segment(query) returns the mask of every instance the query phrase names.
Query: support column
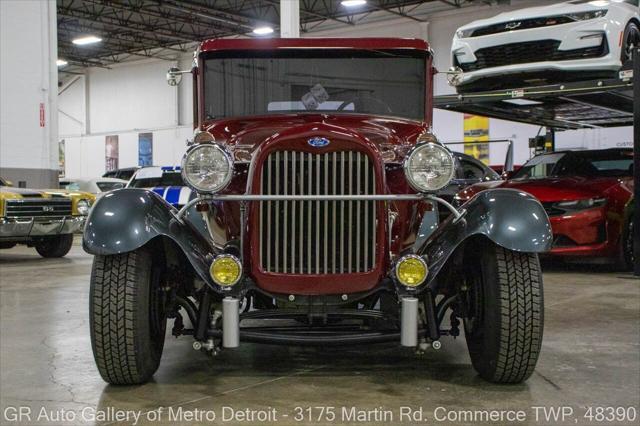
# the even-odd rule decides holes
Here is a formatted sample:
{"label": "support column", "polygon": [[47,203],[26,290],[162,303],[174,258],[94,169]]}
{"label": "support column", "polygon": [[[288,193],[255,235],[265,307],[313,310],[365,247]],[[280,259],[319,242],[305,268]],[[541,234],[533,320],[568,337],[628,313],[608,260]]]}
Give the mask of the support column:
{"label": "support column", "polygon": [[0,175],[16,184],[34,188],[56,188],[58,184],[58,136],[57,97],[58,89],[56,0],[30,0],[14,1],[0,1],[0,108],[1,112],[0,135]]}
{"label": "support column", "polygon": [[634,204],[633,219],[634,227],[633,234],[635,259],[634,260],[634,274],[640,277],[640,215],[639,211],[640,189],[640,48],[636,47],[633,51],[633,62],[634,112]]}
{"label": "support column", "polygon": [[300,23],[299,0],[280,0],[280,34],[282,38],[300,38]]}

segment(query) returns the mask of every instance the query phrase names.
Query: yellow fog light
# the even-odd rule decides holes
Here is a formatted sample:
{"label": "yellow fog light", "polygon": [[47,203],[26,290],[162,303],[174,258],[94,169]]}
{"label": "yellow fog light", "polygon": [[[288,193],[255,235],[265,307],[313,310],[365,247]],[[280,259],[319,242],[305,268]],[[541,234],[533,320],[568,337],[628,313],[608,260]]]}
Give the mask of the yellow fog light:
{"label": "yellow fog light", "polygon": [[224,254],[216,257],[213,261],[210,267],[210,276],[216,284],[226,287],[236,285],[242,276],[242,266],[239,259],[234,256],[228,254]]}
{"label": "yellow fog light", "polygon": [[428,272],[428,268],[425,262],[421,257],[414,255],[408,255],[401,258],[396,265],[396,278],[398,279],[399,283],[407,287],[416,287],[422,284],[426,279]]}

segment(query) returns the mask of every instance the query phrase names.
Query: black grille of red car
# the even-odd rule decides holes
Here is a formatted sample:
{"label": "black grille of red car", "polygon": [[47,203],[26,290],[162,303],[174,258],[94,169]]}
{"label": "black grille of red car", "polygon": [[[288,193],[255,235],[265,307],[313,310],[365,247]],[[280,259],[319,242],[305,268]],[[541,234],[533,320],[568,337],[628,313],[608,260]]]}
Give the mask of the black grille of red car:
{"label": "black grille of red car", "polygon": [[[375,268],[376,246],[376,205],[374,201],[268,201],[260,203],[260,249],[261,269],[266,272],[288,274],[341,274],[369,272]],[[333,195],[374,194],[376,186],[374,168],[369,156],[358,152],[347,151],[318,154],[290,151],[278,151],[270,154],[262,169],[261,194],[278,195]]]}
{"label": "black grille of red car", "polygon": [[5,216],[15,218],[40,218],[44,217],[47,218],[69,216],[72,214],[72,203],[70,199],[64,198],[36,198],[32,199],[28,198],[22,199],[10,199],[5,201]]}
{"label": "black grille of red car", "polygon": [[556,216],[564,215],[566,212],[566,210],[556,207],[556,203],[554,202],[544,202],[542,204],[546,212],[549,217]]}
{"label": "black grille of red car", "polygon": [[513,31],[552,26],[575,22],[575,19],[565,15],[558,16],[542,17],[529,19],[517,20],[501,23],[479,28],[472,31],[469,37],[476,37]]}
{"label": "black grille of red car", "polygon": [[564,235],[554,235],[553,247],[574,247],[578,245],[577,243],[568,237]]}
{"label": "black grille of red car", "polygon": [[597,46],[587,48],[563,51],[558,49],[562,42],[555,40],[543,40],[539,41],[507,44],[480,49],[474,53],[478,61],[469,63],[459,63],[456,57],[456,65],[460,67],[464,72],[471,72],[487,68],[518,64],[551,61],[573,60],[600,57],[606,55],[608,52],[606,41],[603,37],[603,42]]}

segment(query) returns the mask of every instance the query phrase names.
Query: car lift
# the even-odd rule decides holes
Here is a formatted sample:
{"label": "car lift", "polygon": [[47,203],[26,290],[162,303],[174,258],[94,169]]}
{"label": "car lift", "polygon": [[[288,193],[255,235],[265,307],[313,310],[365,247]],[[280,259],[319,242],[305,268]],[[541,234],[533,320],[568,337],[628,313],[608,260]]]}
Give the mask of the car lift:
{"label": "car lift", "polygon": [[560,130],[623,126],[633,125],[633,88],[632,75],[630,71],[621,72],[621,78],[529,87],[524,88],[452,95],[436,96],[433,104],[437,108],[494,118],[542,126]]}
{"label": "car lift", "polygon": [[[555,130],[563,130],[626,126],[634,126],[634,171],[640,170],[640,47],[634,49],[633,68],[620,71],[618,78],[585,81],[511,89],[436,96],[434,100],[434,107],[441,109],[547,127],[548,131],[549,145],[553,150],[553,138]],[[633,232],[635,257],[634,262],[634,274],[640,277],[640,214],[638,209],[634,209],[634,227]],[[634,200],[640,199],[640,174],[634,172]]]}

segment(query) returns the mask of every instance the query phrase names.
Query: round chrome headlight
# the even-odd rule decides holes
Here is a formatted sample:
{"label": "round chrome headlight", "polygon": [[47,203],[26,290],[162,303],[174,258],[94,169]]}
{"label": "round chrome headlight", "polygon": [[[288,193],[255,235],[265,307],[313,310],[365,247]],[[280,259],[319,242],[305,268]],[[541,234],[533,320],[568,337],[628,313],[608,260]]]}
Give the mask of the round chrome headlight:
{"label": "round chrome headlight", "polygon": [[428,143],[418,145],[414,148],[405,161],[404,166],[405,175],[410,185],[418,192],[435,192],[447,186],[454,177],[455,169],[455,164],[454,159],[450,152],[443,146],[435,143]]}
{"label": "round chrome headlight", "polygon": [[216,193],[221,191],[227,186],[231,179],[233,171],[233,164],[230,155],[220,146],[216,144],[201,144],[193,147],[184,155],[182,162],[182,175],[186,184],[199,193]]}
{"label": "round chrome headlight", "polygon": [[91,205],[90,201],[85,199],[82,199],[77,202],[76,208],[79,215],[88,215]]}

